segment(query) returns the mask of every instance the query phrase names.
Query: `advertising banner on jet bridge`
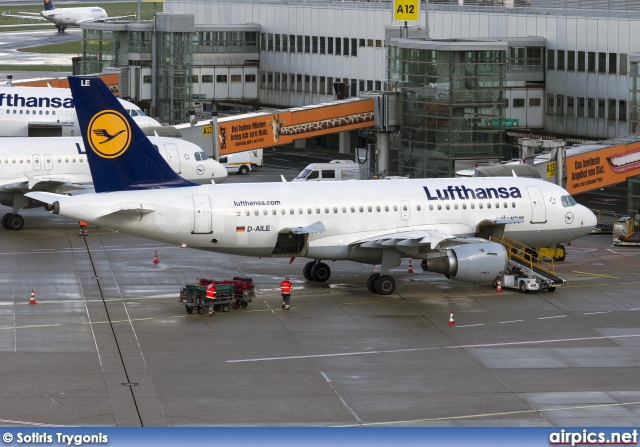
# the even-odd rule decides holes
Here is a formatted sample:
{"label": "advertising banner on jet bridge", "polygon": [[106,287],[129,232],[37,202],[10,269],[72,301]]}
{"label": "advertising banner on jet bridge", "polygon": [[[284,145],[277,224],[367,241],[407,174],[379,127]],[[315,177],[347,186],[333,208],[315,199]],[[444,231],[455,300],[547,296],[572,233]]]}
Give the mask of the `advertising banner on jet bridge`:
{"label": "advertising banner on jet bridge", "polygon": [[583,192],[624,181],[626,178],[640,174],[640,141],[629,144],[625,144],[572,156],[566,158],[566,190],[572,194]]}
{"label": "advertising banner on jet bridge", "polygon": [[226,155],[232,153],[290,143],[298,139],[302,139],[331,133],[335,133],[367,127],[374,126],[373,99],[356,99],[284,110],[278,113],[268,114],[250,114],[224,118],[218,120],[218,155]]}

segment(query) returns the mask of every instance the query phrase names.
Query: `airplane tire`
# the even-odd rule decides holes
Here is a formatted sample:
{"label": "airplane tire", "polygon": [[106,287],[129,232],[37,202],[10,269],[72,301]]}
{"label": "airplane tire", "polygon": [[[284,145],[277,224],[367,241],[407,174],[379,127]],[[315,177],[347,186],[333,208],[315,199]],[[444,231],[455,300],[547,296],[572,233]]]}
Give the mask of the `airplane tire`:
{"label": "airplane tire", "polygon": [[380,295],[388,295],[392,294],[395,290],[395,285],[396,287],[395,281],[391,276],[387,275],[381,275],[375,282],[375,286],[376,292]]}
{"label": "airplane tire", "polygon": [[377,280],[380,276],[380,274],[376,273],[375,273],[371,275],[370,276],[367,281],[367,288],[369,292],[373,293],[377,293],[375,286],[376,279]]}
{"label": "airplane tire", "polygon": [[314,280],[313,279],[311,272],[312,269],[315,264],[315,261],[311,261],[306,264],[305,265],[303,269],[303,275],[306,280],[310,281]]}
{"label": "airplane tire", "polygon": [[20,230],[23,228],[24,224],[24,219],[21,215],[17,214],[11,214],[9,218],[7,220],[7,228],[11,230]]}
{"label": "airplane tire", "polygon": [[8,220],[12,213],[7,213],[3,215],[2,220],[2,225],[5,229],[9,229],[8,222]]}
{"label": "airplane tire", "polygon": [[311,272],[312,280],[319,282],[326,282],[330,278],[331,272],[330,268],[324,263],[318,262],[311,268]]}

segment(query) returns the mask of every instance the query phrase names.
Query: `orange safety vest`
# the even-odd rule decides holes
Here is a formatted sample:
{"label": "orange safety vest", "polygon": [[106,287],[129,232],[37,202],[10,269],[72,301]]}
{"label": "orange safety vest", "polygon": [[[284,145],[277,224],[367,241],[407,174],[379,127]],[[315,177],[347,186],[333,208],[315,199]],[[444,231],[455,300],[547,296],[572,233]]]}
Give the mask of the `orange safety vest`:
{"label": "orange safety vest", "polygon": [[285,294],[290,294],[292,288],[292,284],[287,280],[284,280],[280,285],[282,293]]}
{"label": "orange safety vest", "polygon": [[214,284],[212,283],[208,285],[206,289],[206,297],[209,299],[214,299],[216,294]]}
{"label": "orange safety vest", "polygon": [[81,222],[83,221],[79,222],[79,226],[82,228],[86,227],[87,225],[87,223],[85,222]]}

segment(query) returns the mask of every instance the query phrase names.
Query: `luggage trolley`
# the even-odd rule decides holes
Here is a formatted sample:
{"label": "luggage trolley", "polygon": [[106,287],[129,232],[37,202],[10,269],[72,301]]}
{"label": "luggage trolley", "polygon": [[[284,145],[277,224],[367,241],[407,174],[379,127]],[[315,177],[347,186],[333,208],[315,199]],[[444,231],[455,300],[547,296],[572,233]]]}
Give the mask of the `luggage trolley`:
{"label": "luggage trolley", "polygon": [[199,285],[189,285],[181,289],[180,294],[179,303],[185,306],[186,313],[192,313],[195,307],[198,314],[203,314],[209,307],[210,302],[212,301],[214,312],[219,311],[228,312],[231,305],[233,305],[235,300],[234,293],[234,288],[233,284],[215,284],[216,293],[215,298],[211,300],[206,297],[206,287],[210,282],[205,284],[199,279]]}

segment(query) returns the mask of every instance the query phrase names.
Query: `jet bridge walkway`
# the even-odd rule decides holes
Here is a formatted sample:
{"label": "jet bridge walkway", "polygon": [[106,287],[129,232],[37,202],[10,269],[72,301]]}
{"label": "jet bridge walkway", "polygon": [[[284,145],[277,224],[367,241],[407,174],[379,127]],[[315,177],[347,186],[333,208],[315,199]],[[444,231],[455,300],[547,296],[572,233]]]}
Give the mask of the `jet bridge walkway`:
{"label": "jet bridge walkway", "polygon": [[535,249],[527,246],[512,239],[505,237],[499,239],[491,237],[491,240],[503,245],[507,251],[510,271],[519,270],[529,277],[534,278],[541,284],[542,288],[552,291],[557,287],[565,284],[566,281],[555,274],[554,261],[552,258],[546,258],[539,252]]}

